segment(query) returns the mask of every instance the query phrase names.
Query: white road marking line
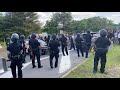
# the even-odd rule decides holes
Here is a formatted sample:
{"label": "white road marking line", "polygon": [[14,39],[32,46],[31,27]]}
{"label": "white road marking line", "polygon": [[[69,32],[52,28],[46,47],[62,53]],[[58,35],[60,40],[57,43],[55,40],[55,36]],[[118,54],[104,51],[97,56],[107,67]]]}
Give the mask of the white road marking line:
{"label": "white road marking line", "polygon": [[[0,74],[0,78],[11,78],[12,76],[11,70],[10,70],[5,73],[1,75]],[[33,62],[30,62],[23,64],[23,66],[22,70],[32,63]],[[50,57],[46,57],[44,58],[40,59],[43,60],[48,58]],[[34,61],[37,62],[37,60]],[[18,70],[15,71],[18,72]]]}
{"label": "white road marking line", "polygon": [[4,70],[2,69],[1,68],[0,73],[4,73]]}
{"label": "white road marking line", "polygon": [[[0,78],[11,78],[12,76],[12,74],[10,68],[7,72],[1,75],[0,74]],[[22,70],[32,63],[33,62],[28,62],[24,64],[23,65],[23,66]],[[45,59],[49,58],[49,56],[45,57],[40,59],[41,61]],[[37,62],[37,60],[34,61]],[[73,50],[68,50],[71,51]],[[58,53],[61,54],[63,53]],[[2,71],[2,70],[1,69],[1,71]],[[16,72],[17,72],[17,71],[16,70]]]}
{"label": "white road marking line", "polygon": [[70,56],[69,55],[67,56],[62,56],[60,63],[59,72],[60,73],[62,73],[69,69],[71,66]]}
{"label": "white road marking line", "polygon": [[69,74],[78,67],[82,64],[86,62],[89,58],[86,59],[82,62],[80,63],[76,66],[66,73],[63,75],[59,77],[62,78],[63,78]]}

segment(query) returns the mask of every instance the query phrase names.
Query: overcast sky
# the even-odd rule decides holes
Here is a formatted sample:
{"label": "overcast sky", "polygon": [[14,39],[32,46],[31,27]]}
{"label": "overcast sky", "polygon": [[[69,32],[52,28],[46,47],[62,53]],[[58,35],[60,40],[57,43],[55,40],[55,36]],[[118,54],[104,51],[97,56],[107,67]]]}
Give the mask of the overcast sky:
{"label": "overcast sky", "polygon": [[[92,17],[97,16],[104,17],[108,18],[108,19],[113,21],[114,23],[118,24],[120,21],[120,12],[71,12],[72,14],[73,19],[78,20],[86,19]],[[40,21],[45,24],[45,21],[51,19],[49,18],[53,15],[51,14],[55,12],[37,12],[40,16]]]}

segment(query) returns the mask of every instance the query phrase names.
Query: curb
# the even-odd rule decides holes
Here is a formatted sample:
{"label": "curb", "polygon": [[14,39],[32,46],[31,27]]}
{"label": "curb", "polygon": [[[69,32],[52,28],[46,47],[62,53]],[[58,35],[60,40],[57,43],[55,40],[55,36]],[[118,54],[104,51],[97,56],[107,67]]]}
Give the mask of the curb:
{"label": "curb", "polygon": [[66,73],[64,75],[60,76],[60,78],[64,78],[66,76],[71,73],[71,71],[75,70],[76,68],[88,60],[90,58],[86,58],[88,59],[83,60],[83,62],[79,64]]}

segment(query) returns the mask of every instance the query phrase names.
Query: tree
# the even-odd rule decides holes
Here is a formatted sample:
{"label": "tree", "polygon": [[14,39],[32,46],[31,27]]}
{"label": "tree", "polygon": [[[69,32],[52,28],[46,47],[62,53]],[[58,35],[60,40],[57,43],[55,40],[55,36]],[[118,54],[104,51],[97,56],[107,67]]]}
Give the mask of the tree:
{"label": "tree", "polygon": [[[44,30],[42,31],[45,31],[49,33],[59,33],[59,30],[62,29],[64,31],[65,31],[69,32],[70,28],[69,26],[72,19],[72,16],[70,12],[56,12],[58,13],[53,13],[52,18],[50,20],[46,21],[46,23],[44,27]],[[62,28],[57,28],[59,27],[59,24],[62,24],[64,26]]]}
{"label": "tree", "polygon": [[71,21],[69,26],[70,28],[70,30],[68,31],[73,32],[80,32],[87,31],[89,29],[92,31],[99,31],[99,30],[104,28],[107,29],[111,29],[112,28],[114,24],[113,25],[113,21],[109,20],[106,18],[97,17],[93,17],[93,18],[84,19],[80,21],[73,20]]}
{"label": "tree", "polygon": [[62,24],[63,25],[63,29],[62,27],[63,31],[69,31],[69,26],[72,19],[72,16],[70,12],[57,12],[59,13],[55,13],[53,16],[53,19],[59,23],[57,24]]}
{"label": "tree", "polygon": [[52,20],[47,20],[45,25],[43,31],[49,33],[50,34],[55,33],[59,33],[57,28],[58,24],[56,20],[50,19]]}
{"label": "tree", "polygon": [[37,13],[31,12],[7,12],[5,15],[5,17],[2,23],[3,23],[2,28],[2,32],[4,35],[3,34],[4,38],[6,36],[10,36],[12,33],[25,34],[25,36],[27,36],[33,32],[38,33],[41,28],[41,24],[39,20],[38,21],[38,17]]}

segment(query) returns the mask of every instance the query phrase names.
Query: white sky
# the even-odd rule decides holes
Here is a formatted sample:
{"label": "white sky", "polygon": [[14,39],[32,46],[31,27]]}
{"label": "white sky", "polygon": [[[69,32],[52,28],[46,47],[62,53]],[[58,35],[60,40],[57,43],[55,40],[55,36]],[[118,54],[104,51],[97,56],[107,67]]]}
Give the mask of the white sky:
{"label": "white sky", "polygon": [[[78,20],[86,19],[92,17],[96,16],[105,17],[111,20],[115,23],[118,24],[120,21],[120,12],[71,12],[72,14],[73,19]],[[38,13],[40,17],[40,20],[44,25],[47,19],[48,21],[51,17],[53,15],[51,14],[55,12],[37,12]]]}

